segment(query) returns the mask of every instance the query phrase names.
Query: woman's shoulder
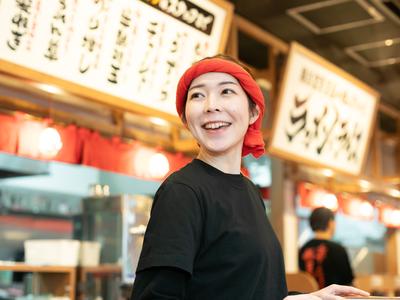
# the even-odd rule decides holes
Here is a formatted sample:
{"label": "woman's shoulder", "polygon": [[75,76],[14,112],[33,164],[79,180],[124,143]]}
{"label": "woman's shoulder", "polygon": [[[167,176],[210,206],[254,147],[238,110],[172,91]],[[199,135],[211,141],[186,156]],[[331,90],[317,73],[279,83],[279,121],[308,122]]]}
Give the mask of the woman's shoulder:
{"label": "woman's shoulder", "polygon": [[196,176],[200,176],[199,175],[200,170],[195,159],[184,166],[180,169],[172,173],[167,177],[166,181],[169,182],[189,182],[193,180]]}
{"label": "woman's shoulder", "polygon": [[243,181],[247,187],[249,189],[258,192],[256,193],[260,193],[260,189],[259,188],[251,179],[246,176],[243,176]]}
{"label": "woman's shoulder", "polygon": [[154,198],[154,202],[157,202],[161,200],[164,202],[175,201],[182,201],[182,199],[186,199],[186,201],[192,199],[197,203],[201,197],[201,185],[198,181],[198,173],[194,171],[195,167],[190,163],[185,166],[179,170],[174,172],[168,176],[160,186],[157,191]]}
{"label": "woman's shoulder", "polygon": [[202,176],[201,173],[201,169],[197,165],[195,161],[192,161],[180,169],[170,174],[164,181],[161,185],[159,190],[167,189],[177,185],[183,185],[188,187],[194,189],[199,185],[199,180]]}

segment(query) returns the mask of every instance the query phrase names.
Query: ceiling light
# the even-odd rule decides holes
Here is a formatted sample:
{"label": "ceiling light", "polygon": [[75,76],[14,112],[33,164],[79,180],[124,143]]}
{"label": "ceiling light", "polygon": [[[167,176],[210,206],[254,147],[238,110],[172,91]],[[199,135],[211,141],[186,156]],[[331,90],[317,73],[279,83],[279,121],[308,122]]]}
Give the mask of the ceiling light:
{"label": "ceiling light", "polygon": [[321,172],[325,177],[333,177],[334,173],[331,169],[322,169]]}
{"label": "ceiling light", "polygon": [[388,189],[387,192],[390,196],[397,198],[400,198],[400,191],[395,189]]}
{"label": "ceiling light", "polygon": [[156,117],[149,117],[150,122],[156,125],[161,126],[168,126],[169,124],[166,120]]}
{"label": "ceiling light", "polygon": [[51,94],[63,94],[64,92],[65,91],[55,86],[46,84],[38,83],[34,84],[41,90]]}
{"label": "ceiling light", "polygon": [[359,185],[362,189],[363,190],[370,190],[372,185],[369,181],[361,179],[360,181],[359,179]]}
{"label": "ceiling light", "polygon": [[384,42],[386,46],[392,46],[393,44],[393,40],[391,39],[386,39],[388,40],[384,40],[386,41]]}

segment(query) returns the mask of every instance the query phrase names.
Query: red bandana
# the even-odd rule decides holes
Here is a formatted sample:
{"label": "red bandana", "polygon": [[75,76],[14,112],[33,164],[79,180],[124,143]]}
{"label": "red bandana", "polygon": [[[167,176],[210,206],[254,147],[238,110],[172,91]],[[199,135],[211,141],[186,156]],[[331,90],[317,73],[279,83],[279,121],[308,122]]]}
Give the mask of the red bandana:
{"label": "red bandana", "polygon": [[202,60],[196,63],[192,66],[183,74],[178,83],[176,97],[176,108],[179,116],[182,117],[183,111],[184,111],[187,93],[192,81],[200,75],[211,72],[219,72],[229,74],[237,79],[244,90],[253,102],[257,104],[260,110],[260,114],[257,120],[249,126],[245,136],[242,152],[242,156],[245,156],[251,153],[253,156],[258,157],[264,153],[264,142],[262,134],[260,130],[265,108],[264,98],[261,90],[249,73],[236,63],[224,59],[216,58]]}

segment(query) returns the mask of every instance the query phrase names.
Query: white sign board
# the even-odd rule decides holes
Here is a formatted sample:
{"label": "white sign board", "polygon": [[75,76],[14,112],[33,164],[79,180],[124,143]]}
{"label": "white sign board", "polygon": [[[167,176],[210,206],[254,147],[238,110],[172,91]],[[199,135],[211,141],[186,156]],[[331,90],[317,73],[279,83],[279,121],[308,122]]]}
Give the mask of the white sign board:
{"label": "white sign board", "polygon": [[378,94],[373,90],[347,73],[310,51],[299,45],[294,43],[291,48],[282,85],[272,133],[272,137],[269,149],[270,153],[289,160],[325,167],[349,174],[358,175],[361,171],[368,149],[371,133],[375,122],[378,99]]}
{"label": "white sign board", "polygon": [[7,0],[0,2],[0,67],[3,60],[64,80],[168,113],[176,115],[174,102],[176,83],[185,69],[198,59],[218,53],[233,9],[232,5],[221,0],[86,0]]}

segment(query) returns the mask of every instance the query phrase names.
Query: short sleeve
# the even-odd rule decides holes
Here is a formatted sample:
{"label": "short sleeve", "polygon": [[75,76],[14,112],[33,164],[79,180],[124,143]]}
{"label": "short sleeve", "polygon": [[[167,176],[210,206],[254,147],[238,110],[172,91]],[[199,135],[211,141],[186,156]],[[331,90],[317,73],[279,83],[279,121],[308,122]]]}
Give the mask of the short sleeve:
{"label": "short sleeve", "polygon": [[193,270],[193,264],[200,242],[202,231],[202,215],[199,200],[194,191],[186,185],[178,183],[169,183],[162,186],[156,194],[154,201],[148,226],[145,235],[142,251],[138,265],[137,272],[153,267],[175,267],[192,274]]}

